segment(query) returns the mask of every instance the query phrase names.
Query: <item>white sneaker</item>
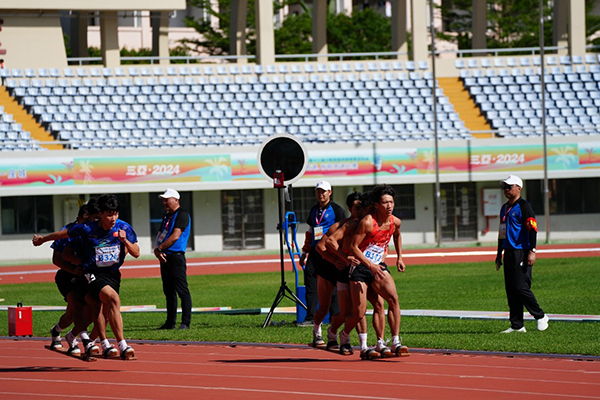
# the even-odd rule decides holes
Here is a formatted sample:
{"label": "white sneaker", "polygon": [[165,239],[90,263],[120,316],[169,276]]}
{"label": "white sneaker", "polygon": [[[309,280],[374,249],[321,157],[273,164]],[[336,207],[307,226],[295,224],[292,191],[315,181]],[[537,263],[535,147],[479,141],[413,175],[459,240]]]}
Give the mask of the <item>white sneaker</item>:
{"label": "white sneaker", "polygon": [[67,353],[70,354],[80,354],[81,352],[79,348],[77,339],[76,339],[72,333],[73,332],[69,332],[65,337],[65,339],[69,347]]}
{"label": "white sneaker", "polygon": [[525,327],[521,327],[523,328],[517,329],[509,328],[501,332],[502,333],[507,333],[518,332],[525,333],[526,331]]}
{"label": "white sneaker", "polygon": [[544,331],[548,328],[548,324],[549,318],[546,313],[542,318],[537,320],[537,329],[540,331]]}

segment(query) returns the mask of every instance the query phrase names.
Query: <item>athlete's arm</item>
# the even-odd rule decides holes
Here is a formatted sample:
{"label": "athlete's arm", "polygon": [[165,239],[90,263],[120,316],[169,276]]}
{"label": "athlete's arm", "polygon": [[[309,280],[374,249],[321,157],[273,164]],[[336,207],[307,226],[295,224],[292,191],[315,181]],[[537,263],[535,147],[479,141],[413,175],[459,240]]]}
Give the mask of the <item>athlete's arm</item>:
{"label": "athlete's arm", "polygon": [[81,275],[82,271],[81,270],[77,273],[78,268],[74,264],[69,262],[64,259],[64,251],[61,253],[60,251],[54,250],[52,258],[52,261],[54,265],[63,270],[72,274]]}
{"label": "athlete's arm", "polygon": [[32,242],[35,247],[39,246],[44,243],[48,241],[54,241],[56,240],[68,238],[68,231],[67,229],[63,229],[63,230],[56,232],[51,233],[47,235],[43,236],[35,234],[33,236]]}
{"label": "athlete's arm", "polygon": [[119,240],[125,245],[127,252],[133,256],[134,258],[138,258],[140,255],[140,249],[138,244],[130,242],[127,238],[127,234],[125,230],[119,229],[118,234]]}
{"label": "athlete's arm", "polygon": [[394,245],[396,250],[397,256],[397,260],[396,265],[399,272],[405,272],[405,265],[402,258],[402,239],[400,229],[401,224],[401,220],[394,216],[394,220],[395,228],[393,236]]}
{"label": "athlete's arm", "polygon": [[360,244],[366,236],[366,235],[371,233],[373,228],[373,220],[371,215],[369,215],[364,218],[361,221],[352,240],[350,248],[351,253],[360,261],[360,263],[368,267],[374,275],[375,277],[384,278],[385,275],[379,266],[374,264],[368,259],[365,256],[359,248]]}

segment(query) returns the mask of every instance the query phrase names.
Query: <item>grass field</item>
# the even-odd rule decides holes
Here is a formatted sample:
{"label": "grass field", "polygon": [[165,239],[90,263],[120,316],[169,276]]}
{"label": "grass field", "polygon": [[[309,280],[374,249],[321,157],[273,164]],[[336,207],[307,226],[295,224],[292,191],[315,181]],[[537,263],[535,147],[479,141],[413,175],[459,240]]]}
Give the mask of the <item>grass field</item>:
{"label": "grass field", "polygon": [[[507,335],[498,333],[509,326],[508,321],[472,320],[426,317],[403,317],[401,329],[404,344],[410,347],[464,350],[479,350],[592,355],[600,356],[600,323],[551,322],[548,331],[538,332],[534,321],[525,322],[528,333]],[[429,309],[499,311],[508,311],[502,272],[496,272],[493,262],[413,266],[409,266],[404,274],[393,272],[402,309]],[[193,316],[192,327],[189,331],[159,331],[155,329],[164,322],[164,313],[128,313],[124,315],[125,337],[135,339],[180,340],[285,343],[308,343],[312,338],[310,328],[295,327],[293,315],[274,315],[271,326],[263,329],[264,315],[237,315],[197,314]],[[600,258],[566,258],[562,259],[539,259],[534,269],[533,289],[543,309],[548,313],[589,314],[600,315]],[[270,308],[279,287],[280,273],[247,274],[195,276],[188,277],[195,307],[228,306],[235,308]],[[65,305],[53,282],[21,285],[0,285],[0,298],[5,298],[4,305],[12,305],[21,302],[26,305]],[[155,305],[165,308],[160,278],[123,280],[121,293],[123,305]],[[33,318],[34,336],[49,336],[48,331],[61,314],[57,312],[35,312]],[[8,324],[0,324],[0,335],[8,335]],[[292,273],[286,278],[290,287],[295,286]],[[0,320],[7,321],[7,312],[0,312]],[[292,302],[285,299],[280,306],[293,306]],[[374,342],[374,333],[370,327],[370,343]],[[358,344],[357,336],[353,335],[353,345]]]}

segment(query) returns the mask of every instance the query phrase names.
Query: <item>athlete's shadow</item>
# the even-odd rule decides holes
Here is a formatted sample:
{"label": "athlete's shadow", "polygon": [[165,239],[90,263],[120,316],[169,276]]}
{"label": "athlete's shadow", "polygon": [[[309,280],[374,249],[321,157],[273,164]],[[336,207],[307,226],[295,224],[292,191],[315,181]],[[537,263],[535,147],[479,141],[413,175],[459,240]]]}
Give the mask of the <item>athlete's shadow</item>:
{"label": "athlete's shadow", "polygon": [[280,363],[322,363],[337,362],[348,361],[346,360],[325,359],[309,358],[267,358],[263,359],[250,359],[228,360],[215,360],[215,362],[228,363],[236,364],[234,363],[255,364]]}
{"label": "athlete's shadow", "polygon": [[92,372],[96,372],[101,371],[96,369],[81,368],[65,367],[59,367],[37,366],[28,366],[24,367],[0,368],[0,373],[28,372],[83,372],[87,373]]}

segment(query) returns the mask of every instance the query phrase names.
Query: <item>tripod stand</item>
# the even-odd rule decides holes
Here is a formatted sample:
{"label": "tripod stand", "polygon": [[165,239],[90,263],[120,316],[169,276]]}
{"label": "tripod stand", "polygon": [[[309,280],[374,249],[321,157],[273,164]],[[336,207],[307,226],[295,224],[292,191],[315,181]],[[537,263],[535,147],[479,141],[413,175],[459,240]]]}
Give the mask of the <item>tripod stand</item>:
{"label": "tripod stand", "polygon": [[284,187],[277,187],[278,191],[278,199],[279,221],[277,228],[279,232],[280,248],[280,260],[281,282],[279,290],[263,324],[263,328],[268,325],[275,309],[283,299],[284,297],[289,299],[306,309],[308,308],[302,302],[290,289],[287,285],[285,278],[284,257],[284,252],[283,248],[284,244],[283,213],[283,191]]}

